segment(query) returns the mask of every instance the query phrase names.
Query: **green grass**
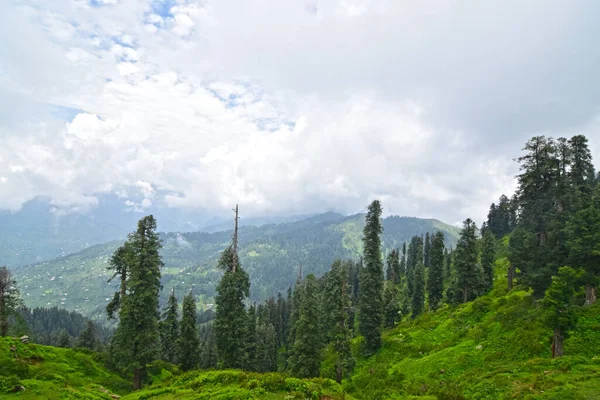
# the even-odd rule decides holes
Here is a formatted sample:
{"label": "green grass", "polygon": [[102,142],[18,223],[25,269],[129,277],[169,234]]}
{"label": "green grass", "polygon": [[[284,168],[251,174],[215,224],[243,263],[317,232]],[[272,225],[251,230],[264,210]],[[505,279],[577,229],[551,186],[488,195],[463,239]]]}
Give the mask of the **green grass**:
{"label": "green grass", "polygon": [[[41,399],[53,399],[57,398],[72,399],[110,399],[109,394],[113,393],[122,395],[131,391],[131,384],[117,375],[104,368],[104,360],[101,354],[85,350],[66,349],[32,344],[22,344],[19,340],[11,338],[0,338],[0,398]],[[26,390],[20,393],[9,394],[14,387],[19,385],[24,386]],[[13,345],[17,352],[10,349]]]}
{"label": "green grass", "polygon": [[[281,373],[271,373],[263,374],[229,370],[217,371],[194,371],[182,374],[175,368],[159,361],[149,368],[152,384],[137,392],[132,392],[131,382],[104,368],[104,355],[85,350],[66,349],[32,344],[26,345],[13,338],[0,338],[0,399],[111,399],[111,395],[117,395],[124,399],[138,400],[147,399],[240,399],[287,399],[342,399],[342,387],[330,379],[297,379]],[[25,391],[15,393],[11,391],[18,386],[23,386]],[[16,355],[11,349],[13,345],[16,349]],[[345,399],[352,399],[349,395]]]}
{"label": "green grass", "polygon": [[[123,399],[131,400],[154,399],[158,400],[175,399],[213,400],[274,399],[332,399],[342,399],[341,388],[337,383],[328,379],[301,379],[293,378],[281,373],[271,373],[263,374],[231,370],[222,371],[194,371],[181,375],[125,397]],[[345,397],[349,400],[353,398],[349,396]]]}
{"label": "green grass", "polygon": [[565,343],[565,357],[552,360],[550,352],[551,332],[542,322],[542,309],[533,299],[530,292],[519,290],[507,291],[505,274],[508,264],[506,259],[499,259],[496,264],[497,277],[494,290],[490,294],[457,308],[447,308],[426,314],[414,320],[407,320],[384,334],[383,346],[375,356],[366,359],[359,356],[360,338],[353,343],[358,360],[352,379],[345,382],[345,389],[359,399],[406,399],[414,397],[445,400],[476,399],[574,399],[581,400],[600,399],[600,304],[582,308],[578,327]]}

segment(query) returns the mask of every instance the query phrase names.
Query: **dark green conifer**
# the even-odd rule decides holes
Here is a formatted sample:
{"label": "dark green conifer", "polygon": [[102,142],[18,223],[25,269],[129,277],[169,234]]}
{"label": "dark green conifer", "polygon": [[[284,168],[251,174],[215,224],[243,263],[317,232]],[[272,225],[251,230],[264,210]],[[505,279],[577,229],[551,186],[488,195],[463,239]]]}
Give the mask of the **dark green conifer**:
{"label": "dark green conifer", "polygon": [[477,228],[475,224],[471,219],[464,220],[464,222],[455,253],[454,263],[456,271],[456,288],[462,295],[462,302],[464,303],[477,297],[484,286],[484,280],[483,271],[478,261],[478,250],[476,234]]}
{"label": "dark green conifer", "polygon": [[563,346],[564,340],[568,337],[569,331],[575,327],[578,318],[576,310],[575,295],[580,286],[580,281],[584,273],[582,270],[568,267],[562,267],[558,269],[558,274],[552,278],[552,284],[546,292],[544,299],[544,303],[548,311],[546,318],[546,322],[553,331],[553,339],[551,347],[553,358],[563,356],[564,351]]}
{"label": "dark green conifer", "polygon": [[306,378],[319,376],[321,361],[322,338],[319,300],[319,284],[313,275],[309,274],[302,284],[302,288],[299,307],[294,328],[294,341],[292,345],[292,356],[289,361],[290,372],[296,377]]}
{"label": "dark green conifer", "polygon": [[72,339],[65,328],[61,328],[58,333],[57,342],[57,347],[67,348],[71,347],[71,345]]}
{"label": "dark green conifer", "polygon": [[247,343],[246,354],[246,363],[245,369],[254,371],[258,370],[257,367],[257,342],[258,338],[257,335],[257,318],[256,307],[255,305],[251,305],[248,310],[247,315],[247,338],[246,345]]}
{"label": "dark green conifer", "polygon": [[177,359],[182,370],[187,371],[198,367],[200,362],[200,344],[198,332],[196,325],[197,313],[195,298],[190,290],[190,293],[183,298],[182,308],[181,333],[177,345]]}
{"label": "dark green conifer", "polygon": [[161,358],[165,361],[173,364],[177,364],[177,343],[180,336],[180,332],[178,310],[178,304],[173,289],[169,297],[167,305],[163,311],[162,320],[160,324],[161,350]]}
{"label": "dark green conifer", "polygon": [[432,310],[436,310],[441,302],[443,295],[444,267],[444,253],[445,249],[444,242],[444,237],[443,233],[438,231],[435,235],[432,236],[430,255],[430,264],[428,272],[427,287],[429,305]]}
{"label": "dark green conifer", "polygon": [[352,331],[349,310],[351,306],[351,298],[350,287],[347,280],[348,268],[353,263],[343,263],[338,260],[333,263],[330,272],[326,275],[325,282],[324,301],[328,330],[328,339],[335,353],[335,370],[337,383],[341,383],[343,377],[348,376],[354,365],[354,360],[351,353],[350,341],[352,337]]}
{"label": "dark green conifer", "polygon": [[161,288],[161,279],[160,269],[163,265],[159,252],[161,245],[156,229],[156,221],[152,215],[143,218],[139,221],[137,230],[129,235],[127,243],[127,256],[125,262],[128,276],[126,282],[127,295],[120,298],[119,318],[119,325],[112,339],[110,353],[114,363],[129,373],[133,372],[133,385],[136,390],[141,388],[142,380],[146,373],[146,367],[159,356],[160,349],[159,322],[159,292]]}
{"label": "dark green conifer", "polygon": [[495,238],[492,232],[486,229],[482,239],[483,243],[482,245],[481,262],[485,277],[485,285],[488,290],[493,287],[494,272],[495,252],[496,245]]}
{"label": "dark green conifer", "polygon": [[19,294],[16,281],[7,267],[0,267],[0,334],[3,338],[7,334],[9,325],[9,316],[14,314],[19,306],[22,304]]}
{"label": "dark green conifer", "polygon": [[246,362],[247,317],[244,302],[249,294],[250,284],[248,275],[242,268],[231,245],[223,253],[219,262],[219,267],[225,271],[223,276],[217,288],[216,305],[215,334],[220,368],[243,368]]}
{"label": "dark green conifer", "polygon": [[363,244],[364,242],[364,266],[360,272],[359,299],[359,330],[365,339],[365,353],[369,355],[375,353],[381,345],[381,336],[383,324],[383,264],[381,258],[381,240],[380,236],[383,230],[380,218],[382,213],[381,203],[376,200],[371,203],[368,209],[364,231]]}
{"label": "dark green conifer", "polygon": [[269,321],[265,321],[256,327],[256,356],[255,367],[257,372],[272,372],[277,370],[277,356],[278,350],[276,340],[276,334],[275,329]]}
{"label": "dark green conifer", "polygon": [[[422,258],[418,256],[414,270],[414,282],[412,300],[411,304],[412,318],[416,318],[418,315],[422,314],[424,310],[425,292],[425,271]],[[419,244],[418,254],[422,254],[422,248]]]}
{"label": "dark green conifer", "polygon": [[400,280],[400,266],[399,253],[397,249],[393,249],[390,253],[387,258],[387,262],[386,279],[394,283],[395,284],[399,284]]}
{"label": "dark green conifer", "polygon": [[399,292],[397,286],[392,283],[388,281],[385,284],[383,299],[384,307],[384,327],[389,328],[395,326],[401,320],[400,309],[400,305]]}
{"label": "dark green conifer", "polygon": [[427,232],[425,237],[424,248],[424,256],[423,254],[424,260],[424,267],[429,269],[430,263],[431,245],[430,236],[429,232]]}
{"label": "dark green conifer", "polygon": [[600,186],[597,186],[594,193],[593,199],[588,207],[576,213],[568,225],[567,242],[570,249],[569,258],[572,265],[582,268],[585,273],[583,277],[583,281],[585,285],[586,304],[589,305],[597,302],[597,287],[600,281]]}
{"label": "dark green conifer", "polygon": [[87,323],[86,329],[82,331],[80,335],[77,339],[76,342],[77,347],[90,349],[91,350],[96,350],[99,344],[99,340],[96,332],[96,328],[94,324],[90,319]]}

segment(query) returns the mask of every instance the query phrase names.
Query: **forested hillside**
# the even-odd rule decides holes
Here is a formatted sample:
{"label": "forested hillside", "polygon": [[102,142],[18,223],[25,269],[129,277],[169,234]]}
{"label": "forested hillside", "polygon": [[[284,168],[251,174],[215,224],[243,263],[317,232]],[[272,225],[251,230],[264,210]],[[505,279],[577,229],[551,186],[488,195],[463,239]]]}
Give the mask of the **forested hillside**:
{"label": "forested hillside", "polygon": [[[251,295],[252,301],[263,300],[293,285],[301,265],[304,273],[324,274],[336,258],[358,258],[362,252],[362,230],[364,226],[364,214],[346,217],[333,213],[327,213],[290,223],[265,225],[260,227],[246,226],[240,227],[239,255],[241,260],[250,275],[252,284]],[[57,259],[14,269],[15,275],[19,281],[25,303],[29,306],[60,307],[81,312],[86,315],[96,315],[102,313],[117,283],[107,284],[110,274],[106,269],[111,255],[122,242],[111,242],[86,249],[80,252]],[[221,273],[217,270],[216,265],[220,252],[231,242],[232,230],[215,233],[170,233],[162,235],[163,245],[161,252],[165,265],[162,270],[164,294],[174,288],[179,295],[192,289],[201,305],[214,303],[215,288]],[[413,218],[388,217],[384,221],[383,243],[386,250],[400,246],[414,235],[422,235],[439,230],[445,231],[445,238],[449,247],[456,244],[458,229],[438,221]]]}
{"label": "forested hillside", "polygon": [[[0,383],[5,393],[40,394],[42,388],[76,398],[117,397],[96,383],[117,374],[122,385],[111,385],[128,398],[206,398],[365,399],[370,400],[423,398],[438,399],[600,399],[600,318],[597,288],[600,283],[600,176],[595,173],[586,137],[579,135],[570,139],[535,137],[526,143],[520,162],[517,192],[494,203],[480,230],[472,219],[466,218],[454,246],[449,246],[451,233],[440,231],[441,223],[411,218],[381,218],[383,205],[374,199],[364,215],[343,218],[331,213],[289,224],[239,229],[237,205],[233,233],[159,236],[156,219],[150,214],[139,220],[135,231],[107,257],[97,257],[100,267],[109,267],[115,283],[102,311],[117,325],[106,347],[91,320],[73,344],[61,333],[57,345],[83,347],[97,352],[45,349],[27,344],[28,338],[2,340]],[[214,273],[214,313],[198,313],[196,286],[163,285],[166,253],[183,262],[191,253],[198,257],[211,251],[219,254],[216,260],[208,258],[205,265]],[[24,333],[14,314],[29,317],[20,300],[19,283],[5,266],[0,269],[0,322],[2,335]],[[256,271],[265,264],[277,283],[277,261],[286,256],[299,260],[298,275],[292,265],[287,272],[296,283],[285,292],[256,303],[250,294],[254,284],[263,289],[268,277]],[[38,310],[38,321],[67,317],[56,310]],[[320,271],[315,267],[329,256],[336,257]],[[55,363],[56,374],[43,369],[46,362]],[[404,233],[407,229],[425,228],[409,238]],[[179,273],[185,276],[201,270],[188,267]],[[70,314],[69,319],[82,322],[79,316]]]}

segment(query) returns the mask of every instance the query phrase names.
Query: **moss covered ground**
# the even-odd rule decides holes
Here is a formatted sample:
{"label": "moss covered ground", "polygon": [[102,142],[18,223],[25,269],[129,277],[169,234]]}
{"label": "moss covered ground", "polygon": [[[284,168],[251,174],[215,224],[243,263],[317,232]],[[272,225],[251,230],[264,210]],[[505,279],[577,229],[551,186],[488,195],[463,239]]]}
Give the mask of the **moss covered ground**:
{"label": "moss covered ground", "polygon": [[550,351],[551,332],[543,323],[543,308],[533,298],[530,292],[515,289],[508,293],[506,279],[507,259],[501,258],[496,263],[496,278],[494,290],[489,294],[467,304],[454,308],[447,307],[436,312],[429,312],[413,320],[406,320],[384,334],[382,349],[374,356],[367,359],[359,357],[360,338],[354,344],[358,361],[352,378],[345,383],[345,389],[359,399],[408,399],[413,397],[446,400],[473,399],[526,399],[585,400],[600,399],[600,304],[582,307],[577,328],[565,342],[565,357],[552,359]]}

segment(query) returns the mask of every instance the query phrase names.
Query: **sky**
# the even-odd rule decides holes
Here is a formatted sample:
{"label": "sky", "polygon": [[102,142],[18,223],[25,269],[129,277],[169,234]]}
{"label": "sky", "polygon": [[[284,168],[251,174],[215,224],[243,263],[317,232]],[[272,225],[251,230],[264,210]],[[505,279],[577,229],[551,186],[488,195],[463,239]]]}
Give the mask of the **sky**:
{"label": "sky", "polygon": [[102,194],[118,194],[125,205],[142,211],[151,205],[220,213],[239,203],[246,216],[313,213],[330,210],[346,213],[362,212],[373,199],[381,199],[386,214],[429,217],[456,224],[468,217],[482,223],[491,202],[515,189],[516,158],[527,139],[540,134],[557,137],[584,133],[589,139],[595,160],[600,159],[600,24],[600,3],[594,0],[469,1],[339,0],[5,0],[0,7],[0,209],[18,210],[24,202],[40,195],[50,196],[57,209],[84,212],[96,206]]}

